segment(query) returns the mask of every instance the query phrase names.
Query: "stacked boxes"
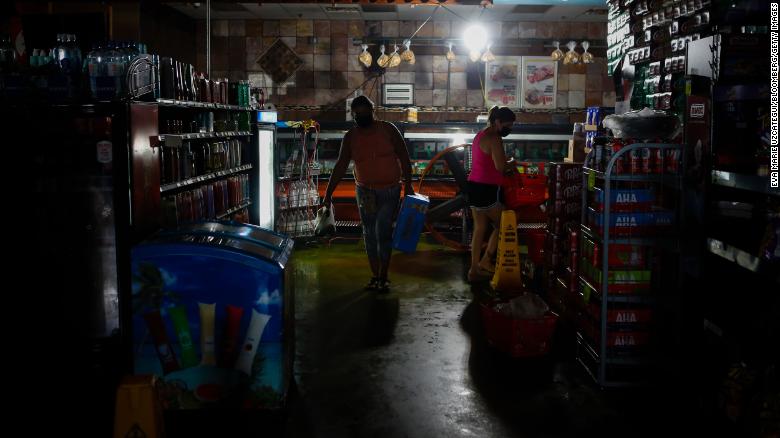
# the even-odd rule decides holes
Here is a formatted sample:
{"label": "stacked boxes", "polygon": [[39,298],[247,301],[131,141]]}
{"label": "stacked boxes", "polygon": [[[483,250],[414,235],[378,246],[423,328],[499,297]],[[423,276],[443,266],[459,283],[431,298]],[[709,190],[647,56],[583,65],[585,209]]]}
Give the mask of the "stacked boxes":
{"label": "stacked boxes", "polygon": [[548,164],[548,225],[545,243],[545,250],[544,271],[546,276],[551,305],[561,312],[565,308],[567,292],[574,292],[577,282],[579,259],[579,223],[581,218],[583,181],[581,163],[571,163],[553,162]]}
{"label": "stacked boxes", "polygon": [[[605,243],[584,234],[581,239],[580,282],[581,297],[585,308],[578,323],[582,335],[592,345],[598,345],[601,333],[602,303],[602,286],[607,283],[610,296],[648,295],[652,288],[652,271],[648,246],[630,243]],[[605,205],[609,202],[610,213],[609,238],[637,237],[653,235],[672,225],[675,219],[673,212],[660,210],[657,206],[657,194],[655,190],[644,188],[612,189],[607,198],[605,190],[596,187],[589,193],[586,223],[596,236],[603,234]],[[640,352],[649,342],[648,326],[652,319],[652,309],[636,303],[610,303],[605,315],[607,327],[607,349],[613,354],[633,355]],[[607,274],[604,279],[604,249],[608,249]]]}
{"label": "stacked boxes", "polygon": [[[610,192],[610,220],[609,229],[610,235],[615,237],[624,236],[651,236],[668,230],[676,221],[674,212],[654,207],[657,198],[654,190],[632,188],[630,189],[615,189]],[[603,232],[603,216],[606,195],[604,191],[599,188],[595,187],[591,193],[592,197],[586,216],[588,226],[599,235]]]}

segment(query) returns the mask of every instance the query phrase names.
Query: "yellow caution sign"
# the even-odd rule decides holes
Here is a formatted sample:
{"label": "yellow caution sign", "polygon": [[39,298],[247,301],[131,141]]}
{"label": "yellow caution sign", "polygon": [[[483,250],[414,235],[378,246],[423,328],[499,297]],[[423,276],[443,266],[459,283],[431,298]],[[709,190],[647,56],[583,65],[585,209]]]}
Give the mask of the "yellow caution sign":
{"label": "yellow caution sign", "polygon": [[499,235],[497,264],[494,276],[491,282],[491,287],[496,290],[507,291],[518,291],[522,289],[520,257],[517,236],[517,226],[515,212],[511,210],[502,211]]}
{"label": "yellow caution sign", "polygon": [[150,375],[144,376],[125,376],[118,388],[115,409],[114,438],[164,438],[163,414],[155,388],[155,377]]}

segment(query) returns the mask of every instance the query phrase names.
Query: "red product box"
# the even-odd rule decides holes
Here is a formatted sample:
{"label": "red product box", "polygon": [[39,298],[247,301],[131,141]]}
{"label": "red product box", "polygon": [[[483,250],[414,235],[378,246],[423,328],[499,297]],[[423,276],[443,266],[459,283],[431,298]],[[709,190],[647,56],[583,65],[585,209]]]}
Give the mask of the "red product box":
{"label": "red product box", "polygon": [[[624,309],[611,309],[607,311],[607,324],[646,324],[652,321],[653,314],[651,309],[639,309],[628,308]],[[589,312],[597,322],[600,320],[601,309],[599,304],[591,303],[588,307]]]}

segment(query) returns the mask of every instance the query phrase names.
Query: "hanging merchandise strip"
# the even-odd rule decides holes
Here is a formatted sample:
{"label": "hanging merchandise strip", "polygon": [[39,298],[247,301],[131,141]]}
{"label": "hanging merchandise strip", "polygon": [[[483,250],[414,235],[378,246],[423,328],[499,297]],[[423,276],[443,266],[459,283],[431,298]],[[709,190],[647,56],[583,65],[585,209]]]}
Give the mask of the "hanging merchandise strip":
{"label": "hanging merchandise strip", "polygon": [[[286,122],[288,127],[296,129],[296,133],[301,132],[299,137],[301,155],[300,170],[297,178],[291,176],[297,173],[292,167],[289,169],[290,177],[280,181],[277,196],[279,200],[280,218],[277,224],[277,231],[289,235],[294,238],[311,238],[314,234],[314,211],[319,205],[318,180],[320,166],[317,161],[320,126],[316,121],[312,120]],[[310,132],[314,132],[313,151],[309,155],[308,136]],[[289,166],[295,166],[296,162],[290,162]]]}

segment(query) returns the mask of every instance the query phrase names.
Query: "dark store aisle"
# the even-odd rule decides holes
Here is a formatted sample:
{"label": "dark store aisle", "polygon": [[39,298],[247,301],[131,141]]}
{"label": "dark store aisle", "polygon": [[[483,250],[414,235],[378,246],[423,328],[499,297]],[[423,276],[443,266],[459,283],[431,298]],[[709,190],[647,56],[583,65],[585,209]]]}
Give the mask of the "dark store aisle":
{"label": "dark store aisle", "polygon": [[[463,255],[436,247],[422,247],[413,255],[395,255],[391,270],[392,292],[386,295],[362,291],[368,278],[366,260],[359,244],[347,243],[296,251],[296,302],[297,338],[296,379],[298,388],[288,435],[303,437],[471,437],[570,436],[595,433],[636,436],[650,430],[650,418],[638,418],[611,408],[625,403],[610,401],[572,365],[555,359],[565,353],[557,350],[547,360],[511,361],[492,351],[484,341],[477,297],[482,294],[464,282]],[[664,421],[655,414],[669,411],[654,403],[647,412],[658,427]],[[632,399],[629,409],[640,411],[642,406]]]}

